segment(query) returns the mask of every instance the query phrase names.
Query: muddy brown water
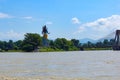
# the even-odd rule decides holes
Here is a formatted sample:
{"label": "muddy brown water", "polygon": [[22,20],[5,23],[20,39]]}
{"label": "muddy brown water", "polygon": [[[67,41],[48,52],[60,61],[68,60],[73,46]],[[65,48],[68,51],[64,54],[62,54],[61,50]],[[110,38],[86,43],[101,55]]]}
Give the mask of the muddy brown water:
{"label": "muddy brown water", "polygon": [[75,78],[84,77],[88,78],[105,77],[112,77],[116,78],[120,77],[120,52],[118,51],[75,51],[73,52],[47,52],[29,53],[20,52],[18,53],[0,53],[0,75],[14,76],[19,77],[35,77],[42,76],[46,77],[50,76],[63,77]]}

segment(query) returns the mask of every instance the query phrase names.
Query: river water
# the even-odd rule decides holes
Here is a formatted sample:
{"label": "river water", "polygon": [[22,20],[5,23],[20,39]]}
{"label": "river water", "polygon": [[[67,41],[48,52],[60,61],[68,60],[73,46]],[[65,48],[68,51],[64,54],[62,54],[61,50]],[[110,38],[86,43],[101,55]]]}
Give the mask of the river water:
{"label": "river water", "polygon": [[76,78],[79,77],[88,77],[86,78],[95,77],[120,77],[120,52],[116,51],[76,51],[74,52],[46,52],[30,53],[26,53],[22,52],[18,53],[0,53],[0,75],[16,76],[21,77],[28,76],[26,77],[37,76],[49,76],[66,77]]}

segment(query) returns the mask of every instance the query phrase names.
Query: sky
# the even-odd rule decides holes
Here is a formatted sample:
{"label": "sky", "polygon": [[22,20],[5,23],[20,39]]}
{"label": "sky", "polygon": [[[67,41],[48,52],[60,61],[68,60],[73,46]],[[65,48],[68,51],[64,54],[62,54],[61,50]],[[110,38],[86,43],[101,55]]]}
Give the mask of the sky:
{"label": "sky", "polygon": [[0,0],[0,40],[10,40],[8,39],[17,40],[22,39],[24,38],[24,34],[29,33],[37,33],[41,35],[42,36],[41,32],[42,30],[42,26],[47,25],[48,30],[50,33],[48,38],[51,39],[61,38],[72,39],[81,39],[88,38],[96,40],[101,38],[113,32],[117,29],[120,29],[120,0]]}

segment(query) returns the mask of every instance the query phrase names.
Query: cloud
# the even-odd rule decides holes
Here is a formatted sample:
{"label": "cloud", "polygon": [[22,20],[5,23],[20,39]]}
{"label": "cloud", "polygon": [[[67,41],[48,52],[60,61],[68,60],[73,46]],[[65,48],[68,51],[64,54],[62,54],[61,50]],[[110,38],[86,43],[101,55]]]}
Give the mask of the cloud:
{"label": "cloud", "polygon": [[23,19],[28,19],[29,20],[34,18],[30,16],[25,16],[27,17],[23,17]]}
{"label": "cloud", "polygon": [[11,18],[13,17],[5,13],[1,13],[0,11],[0,17],[1,19],[6,18]]}
{"label": "cloud", "polygon": [[15,30],[11,30],[7,32],[1,32],[0,35],[1,36],[0,39],[3,40],[11,40],[9,39],[15,40],[19,40],[24,38],[24,33],[20,33],[13,31]]}
{"label": "cloud", "polygon": [[92,22],[85,23],[80,25],[79,30],[78,29],[77,33],[82,33],[86,34],[90,37],[96,38],[100,38],[105,36],[113,32],[117,29],[120,29],[120,15],[112,15],[112,16],[104,18],[101,18]]}
{"label": "cloud", "polygon": [[75,24],[80,24],[80,22],[78,18],[77,17],[73,17],[75,18],[72,18],[72,23]]}
{"label": "cloud", "polygon": [[82,33],[85,29],[85,27],[80,27],[78,28],[80,29],[72,34]]}

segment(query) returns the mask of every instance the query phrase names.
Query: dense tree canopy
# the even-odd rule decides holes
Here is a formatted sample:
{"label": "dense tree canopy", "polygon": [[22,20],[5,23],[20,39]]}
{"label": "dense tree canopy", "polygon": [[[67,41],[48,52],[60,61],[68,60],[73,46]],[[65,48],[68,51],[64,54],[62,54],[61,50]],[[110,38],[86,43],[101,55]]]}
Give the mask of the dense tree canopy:
{"label": "dense tree canopy", "polygon": [[37,48],[42,45],[42,39],[39,34],[35,33],[28,33],[24,35],[26,36],[25,37],[22,44],[23,47],[22,48],[23,51],[27,51],[28,52],[33,51]]}
{"label": "dense tree canopy", "polygon": [[[58,38],[54,40],[48,40],[49,44],[49,46],[45,47],[47,48],[45,49],[50,48],[55,51],[56,50],[68,51],[71,50],[80,50],[80,48],[87,48],[91,49],[96,48],[94,49],[103,48],[107,48],[105,49],[111,48],[114,42],[114,39],[109,40],[105,39],[104,41],[99,41],[95,43],[93,43],[89,41],[86,43],[80,43],[80,41],[76,39],[66,40],[68,39],[62,38]],[[39,47],[44,47],[46,46],[42,46],[42,40],[43,40],[41,36],[39,34],[35,33],[26,33],[24,39],[25,40],[19,40],[14,42],[13,40],[5,41],[0,41],[0,51],[6,51],[13,50],[17,50],[29,52],[33,51]]]}

